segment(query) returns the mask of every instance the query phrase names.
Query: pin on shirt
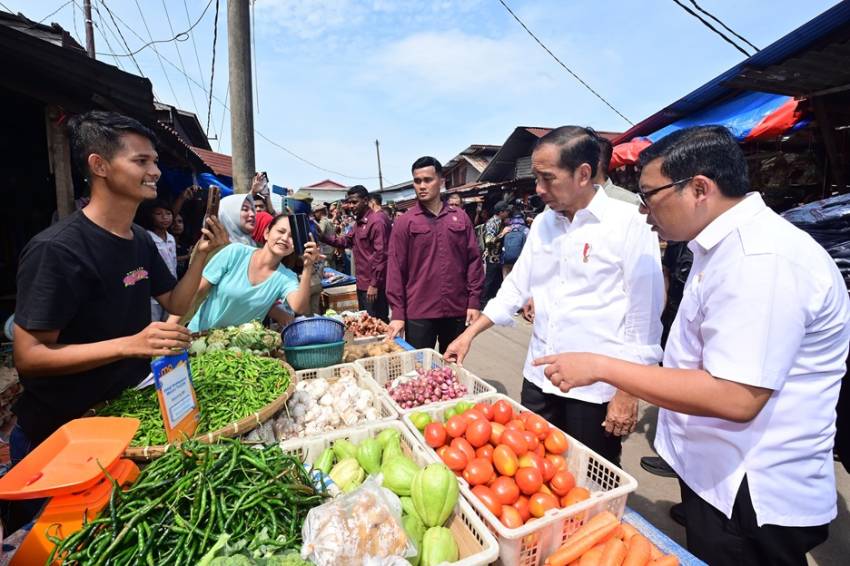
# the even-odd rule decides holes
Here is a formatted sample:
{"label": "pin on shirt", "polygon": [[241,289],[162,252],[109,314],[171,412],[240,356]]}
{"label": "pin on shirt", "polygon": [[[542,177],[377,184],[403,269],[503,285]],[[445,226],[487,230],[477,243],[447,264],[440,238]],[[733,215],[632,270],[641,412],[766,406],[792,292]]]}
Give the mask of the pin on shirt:
{"label": "pin on shirt", "polygon": [[590,249],[591,247],[589,243],[585,243],[584,246],[582,254],[582,260],[585,264],[589,261],[590,255]]}

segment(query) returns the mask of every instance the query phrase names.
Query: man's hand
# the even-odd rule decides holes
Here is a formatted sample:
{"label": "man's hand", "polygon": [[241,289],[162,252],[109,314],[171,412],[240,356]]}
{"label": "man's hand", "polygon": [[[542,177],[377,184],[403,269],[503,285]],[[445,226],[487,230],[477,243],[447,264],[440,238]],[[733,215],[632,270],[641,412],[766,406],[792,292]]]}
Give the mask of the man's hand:
{"label": "man's hand", "polygon": [[123,353],[126,357],[149,358],[159,356],[173,355],[175,351],[189,348],[191,340],[191,335],[188,329],[177,324],[165,322],[153,322],[138,334],[124,338]]}
{"label": "man's hand", "polygon": [[617,436],[624,436],[633,432],[637,423],[638,405],[638,399],[630,394],[618,390],[608,405],[608,409],[606,418],[601,424],[609,434]]}
{"label": "man's hand", "polygon": [[503,228],[498,237],[501,238],[502,238],[510,232],[512,228],[512,226],[507,226]]}
{"label": "man's hand", "polygon": [[389,331],[387,334],[385,341],[390,341],[394,340],[397,336],[403,336],[405,328],[405,321],[401,320],[392,320],[389,324]]}
{"label": "man's hand", "polygon": [[373,303],[377,300],[378,294],[378,288],[374,286],[370,285],[367,289],[366,299],[369,303]]}
{"label": "man's hand", "polygon": [[527,302],[522,309],[522,315],[523,319],[530,323],[534,323],[535,313],[534,301],[532,297]]}
{"label": "man's hand", "polygon": [[476,309],[467,309],[466,314],[466,321],[465,323],[467,327],[472,325],[481,315],[480,310]]}
{"label": "man's hand", "polygon": [[202,229],[202,236],[196,245],[197,252],[195,253],[205,255],[211,253],[217,249],[230,243],[229,236],[224,228],[215,216],[211,216],[206,219],[206,227]]}
{"label": "man's hand", "polygon": [[450,344],[446,350],[443,356],[446,361],[456,363],[461,366],[471,346],[471,338],[468,338],[464,332]]}
{"label": "man's hand", "polygon": [[589,385],[598,381],[596,369],[598,363],[602,356],[586,353],[564,353],[534,359],[533,366],[545,366],[544,373],[551,383],[565,393],[573,388]]}
{"label": "man's hand", "polygon": [[264,187],[266,183],[265,178],[261,173],[256,173],[252,181],[251,194],[255,195],[261,191]]}
{"label": "man's hand", "polygon": [[305,272],[309,269],[318,261],[325,258],[327,256],[322,255],[317,244],[313,241],[311,236],[311,241],[306,242],[304,246],[304,253],[302,257]]}

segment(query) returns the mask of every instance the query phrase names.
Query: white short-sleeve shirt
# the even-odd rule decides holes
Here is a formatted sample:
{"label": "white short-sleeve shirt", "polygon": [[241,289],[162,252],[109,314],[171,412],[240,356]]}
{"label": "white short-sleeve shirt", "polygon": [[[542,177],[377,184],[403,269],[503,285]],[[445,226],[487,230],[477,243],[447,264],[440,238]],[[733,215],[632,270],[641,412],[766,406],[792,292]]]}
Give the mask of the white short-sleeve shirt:
{"label": "white short-sleeve shirt", "polygon": [[813,526],[829,523],[837,514],[832,452],[835,432],[836,406],[850,341],[850,301],[841,274],[825,250],[809,236],[768,209],[758,193],[752,193],[705,228],[689,245],[694,254],[693,266],[666,347],[664,366],[678,368],[703,369],[715,377],[774,391],[761,412],[750,422],[738,423],[716,418],[692,416],[661,409],[654,447],[695,493],[730,518],[738,489],[746,474],[758,525]]}

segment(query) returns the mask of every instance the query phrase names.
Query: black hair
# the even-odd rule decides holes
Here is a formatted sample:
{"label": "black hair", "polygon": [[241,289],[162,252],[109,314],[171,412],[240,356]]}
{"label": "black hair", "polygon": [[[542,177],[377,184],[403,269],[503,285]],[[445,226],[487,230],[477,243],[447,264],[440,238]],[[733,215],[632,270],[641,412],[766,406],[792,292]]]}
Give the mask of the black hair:
{"label": "black hair", "polygon": [[602,136],[598,136],[598,143],[600,147],[600,152],[599,169],[607,178],[609,175],[610,164],[613,154],[613,145],[610,140]]}
{"label": "black hair", "polygon": [[270,223],[266,226],[266,230],[271,230],[281,219],[290,217],[289,211],[284,211],[275,215],[272,219]]}
{"label": "black hair", "polygon": [[172,207],[164,200],[158,198],[150,202],[148,207],[152,214],[154,210],[159,209],[163,209],[169,211],[167,212],[172,212]]}
{"label": "black hair", "polygon": [[360,185],[356,185],[349,188],[347,192],[347,196],[353,196],[355,195],[362,199],[367,199],[369,195],[368,190],[364,186]]}
{"label": "black hair", "polygon": [[562,126],[547,133],[536,142],[535,149],[547,144],[554,145],[560,149],[559,165],[563,170],[574,171],[583,164],[587,163],[591,169],[591,178],[596,176],[600,155],[599,136],[592,128],[576,126]]}
{"label": "black hair", "polygon": [[155,147],[158,142],[156,136],[151,130],[136,120],[118,113],[97,110],[93,110],[81,115],[74,116],[69,120],[68,127],[73,157],[81,173],[86,176],[90,173],[88,166],[88,157],[92,154],[97,154],[108,160],[112,159],[122,146],[121,136],[130,133],[134,133],[149,139]]}
{"label": "black hair", "polygon": [[369,199],[373,201],[379,205],[383,205],[383,199],[381,194],[376,192],[374,193],[370,193],[369,195]]}
{"label": "black hair", "polygon": [[411,168],[412,172],[418,169],[425,168],[430,166],[434,167],[436,173],[441,177],[443,169],[441,164],[436,158],[429,156],[424,156],[417,159],[413,164]]}
{"label": "black hair", "polygon": [[744,155],[737,141],[725,126],[696,126],[675,131],[649,146],[640,153],[639,158],[642,167],[657,159],[662,159],[660,170],[663,175],[674,181],[685,179],[698,175],[702,175],[711,179],[717,184],[722,194],[727,197],[742,197],[750,191],[749,175]]}

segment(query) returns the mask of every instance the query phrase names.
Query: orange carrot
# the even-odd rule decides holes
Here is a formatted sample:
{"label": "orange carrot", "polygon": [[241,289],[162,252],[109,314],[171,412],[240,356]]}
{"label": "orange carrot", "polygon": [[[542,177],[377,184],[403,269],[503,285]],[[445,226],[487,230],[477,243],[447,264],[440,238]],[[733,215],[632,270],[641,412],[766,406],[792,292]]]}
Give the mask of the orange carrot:
{"label": "orange carrot", "polygon": [[622,566],[646,566],[650,560],[651,552],[650,543],[647,538],[640,534],[636,534],[629,540],[629,549]]}
{"label": "orange carrot", "polygon": [[600,566],[621,566],[627,554],[627,550],[624,543],[620,539],[612,538],[605,544],[600,561]]}
{"label": "orange carrot", "polygon": [[583,555],[579,561],[579,566],[599,566],[603,550],[597,544],[597,546],[588,551]]}
{"label": "orange carrot", "polygon": [[620,524],[615,530],[612,534],[612,538],[617,538],[621,540],[623,540],[625,536],[625,531],[622,524]]}
{"label": "orange carrot", "polygon": [[608,524],[586,534],[578,539],[571,539],[545,560],[544,564],[547,566],[564,566],[580,557],[594,546],[602,539],[608,536],[617,527],[618,523],[614,522]]}
{"label": "orange carrot", "polygon": [[622,527],[625,533],[624,540],[630,539],[639,532],[631,525],[623,522]]}
{"label": "orange carrot", "polygon": [[673,555],[666,555],[661,558],[655,559],[649,562],[649,566],[679,566],[679,561],[677,557]]}
{"label": "orange carrot", "polygon": [[651,544],[650,548],[651,554],[650,553],[651,560],[654,560],[662,558],[665,556],[658,547],[651,543],[649,544]]}

